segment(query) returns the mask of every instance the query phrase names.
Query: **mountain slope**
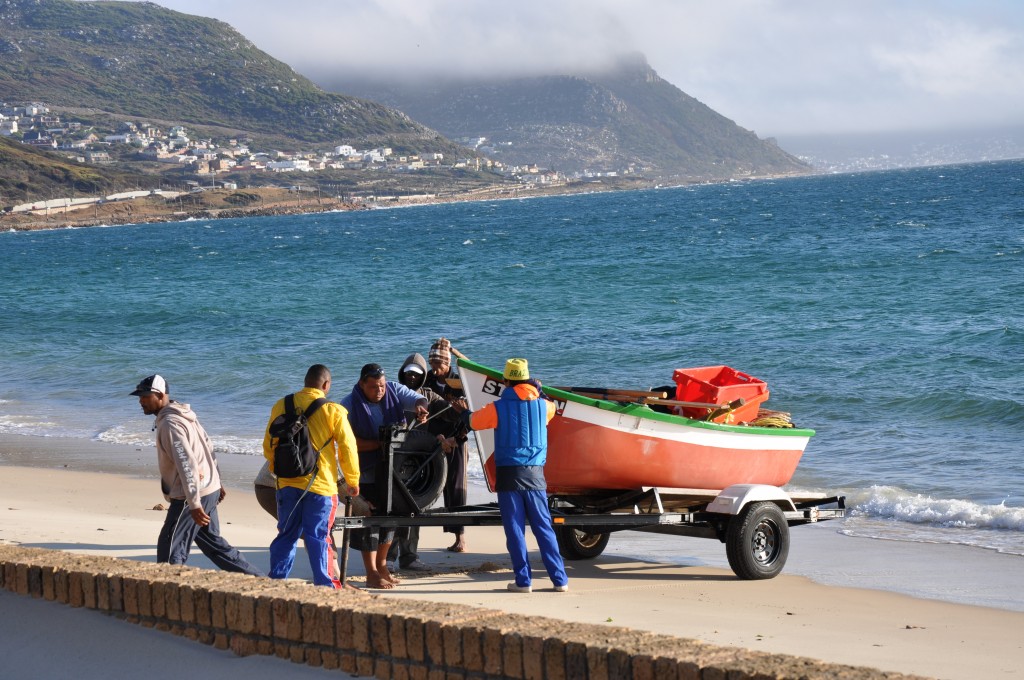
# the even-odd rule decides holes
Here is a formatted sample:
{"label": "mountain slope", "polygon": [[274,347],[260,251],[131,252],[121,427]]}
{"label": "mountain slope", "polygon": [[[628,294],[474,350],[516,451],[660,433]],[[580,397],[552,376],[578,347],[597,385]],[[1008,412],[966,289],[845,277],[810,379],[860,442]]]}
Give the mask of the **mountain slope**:
{"label": "mountain slope", "polygon": [[307,144],[389,145],[400,151],[455,151],[456,146],[401,113],[375,103],[329,93],[259,49],[227,24],[211,19],[182,14],[145,2],[80,2],[72,0],[3,0],[0,4],[0,101],[41,101],[54,107],[86,109],[198,127],[219,128],[258,139],[293,140]]}
{"label": "mountain slope", "polygon": [[633,54],[605,73],[519,78],[489,81],[423,82],[416,84],[336,78],[324,86],[393,106],[452,138],[485,137],[500,151],[499,158],[512,163],[535,162],[558,170],[620,170],[631,165],[650,169],[656,174],[695,178],[711,178],[808,172],[809,167],[771,142],[759,138],[659,77],[643,58]]}
{"label": "mountain slope", "polygon": [[0,137],[0,208],[41,198],[62,197],[73,195],[102,195],[133,188],[151,188],[159,186],[160,178],[79,164],[6,138]]}

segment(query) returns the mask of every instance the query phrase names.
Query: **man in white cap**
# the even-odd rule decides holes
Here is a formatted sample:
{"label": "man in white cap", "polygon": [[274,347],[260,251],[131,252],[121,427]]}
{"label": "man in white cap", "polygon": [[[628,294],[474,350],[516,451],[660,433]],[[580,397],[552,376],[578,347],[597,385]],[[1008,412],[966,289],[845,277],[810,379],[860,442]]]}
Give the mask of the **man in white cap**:
{"label": "man in white cap", "polygon": [[156,444],[162,491],[170,506],[158,538],[157,563],[186,564],[193,541],[197,544],[204,555],[222,570],[260,576],[264,573],[250,563],[220,535],[217,506],[226,494],[222,486],[217,462],[208,436],[189,405],[170,400],[167,380],[157,374],[144,378],[130,394],[138,397],[144,414],[156,416]]}
{"label": "man in white cap", "polygon": [[465,416],[472,430],[495,429],[496,490],[507,545],[516,581],[507,585],[509,591],[520,593],[532,592],[532,577],[525,538],[525,523],[528,518],[544,564],[556,592],[568,592],[568,580],[558,546],[547,504],[546,482],[543,471],[547,450],[547,424],[555,413],[555,404],[541,397],[536,381],[530,380],[527,360],[513,357],[507,361],[503,372],[504,386],[499,399]]}

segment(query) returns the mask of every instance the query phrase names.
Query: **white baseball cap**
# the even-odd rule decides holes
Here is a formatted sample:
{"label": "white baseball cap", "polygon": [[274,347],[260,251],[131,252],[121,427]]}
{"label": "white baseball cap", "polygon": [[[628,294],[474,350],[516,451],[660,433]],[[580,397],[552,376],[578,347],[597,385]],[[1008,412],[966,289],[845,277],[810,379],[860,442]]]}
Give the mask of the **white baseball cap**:
{"label": "white baseball cap", "polygon": [[169,390],[166,380],[158,374],[154,374],[145,378],[139,382],[134,391],[130,393],[133,396],[140,396],[148,394],[168,394]]}

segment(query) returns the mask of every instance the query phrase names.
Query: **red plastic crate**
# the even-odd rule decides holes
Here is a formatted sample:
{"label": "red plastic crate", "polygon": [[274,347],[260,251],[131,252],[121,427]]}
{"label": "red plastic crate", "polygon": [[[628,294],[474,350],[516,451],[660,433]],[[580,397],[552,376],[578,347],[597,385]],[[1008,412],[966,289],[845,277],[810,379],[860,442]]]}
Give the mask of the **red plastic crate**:
{"label": "red plastic crate", "polygon": [[[766,382],[727,366],[709,366],[705,367],[676,369],[672,375],[676,385],[675,400],[720,405],[726,404],[740,398],[745,400],[745,404],[729,413],[715,418],[714,422],[735,423],[744,423],[756,419],[759,405],[768,399],[769,393]],[[697,419],[705,419],[710,411],[706,408],[694,407],[681,407],[682,415]]]}

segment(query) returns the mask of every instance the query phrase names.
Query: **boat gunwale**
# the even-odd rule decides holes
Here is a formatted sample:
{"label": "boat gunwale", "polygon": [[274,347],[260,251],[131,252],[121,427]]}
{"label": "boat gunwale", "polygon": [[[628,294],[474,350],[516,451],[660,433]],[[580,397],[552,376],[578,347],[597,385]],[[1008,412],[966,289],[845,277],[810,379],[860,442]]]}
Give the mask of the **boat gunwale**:
{"label": "boat gunwale", "polygon": [[[694,428],[733,433],[799,437],[813,437],[815,433],[814,429],[800,428],[775,428],[744,425],[733,425],[695,420],[681,416],[655,411],[646,405],[636,404],[629,404],[602,399],[597,399],[542,385],[543,392],[552,397],[620,414]],[[503,379],[501,372],[468,359],[459,358],[457,362],[459,367],[465,367],[499,381]]]}

